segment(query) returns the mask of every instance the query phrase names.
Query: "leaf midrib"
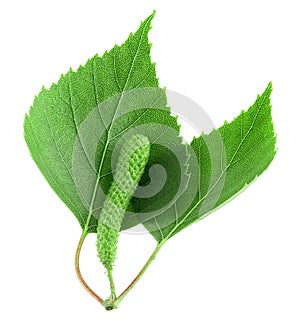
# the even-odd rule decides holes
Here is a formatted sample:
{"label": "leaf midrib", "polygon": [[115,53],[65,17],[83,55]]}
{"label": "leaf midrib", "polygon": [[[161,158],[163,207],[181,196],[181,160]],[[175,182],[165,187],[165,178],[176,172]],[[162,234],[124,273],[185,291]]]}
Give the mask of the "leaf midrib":
{"label": "leaf midrib", "polygon": [[[146,29],[151,20],[149,17],[148,20],[144,27],[141,35],[139,41],[139,43],[134,56],[123,88],[121,92],[118,93],[122,93],[121,94],[112,119],[111,124],[107,130],[107,139],[105,145],[104,150],[102,154],[100,163],[97,175],[96,183],[95,184],[88,215],[83,231],[84,234],[88,233],[89,225],[92,214],[97,191],[101,176],[101,173],[107,149],[110,142],[110,133],[112,129],[114,122],[115,117],[121,101],[123,97],[127,87],[128,83],[130,77],[137,57],[138,52],[140,49],[141,44]],[[115,71],[115,76],[117,75]],[[117,81],[117,85],[119,85],[118,83]]]}
{"label": "leaf midrib", "polygon": [[[246,138],[247,138],[251,131],[253,127],[258,115],[262,108],[265,103],[266,98],[268,94],[265,94],[259,106],[251,124],[247,132],[239,144],[236,150],[231,159],[226,167],[222,172],[217,180],[213,185],[208,191],[203,198],[199,199],[197,202],[191,209],[184,217],[180,222],[176,224],[174,228],[169,233],[166,237],[162,237],[162,242],[161,240],[160,245],[163,245],[172,235],[186,220],[194,211],[198,206],[202,202],[203,202],[216,186],[224,175],[228,170],[230,168],[235,157],[239,151]],[[204,216],[206,216],[211,212],[209,212]],[[161,233],[161,229],[159,227],[160,231]]]}

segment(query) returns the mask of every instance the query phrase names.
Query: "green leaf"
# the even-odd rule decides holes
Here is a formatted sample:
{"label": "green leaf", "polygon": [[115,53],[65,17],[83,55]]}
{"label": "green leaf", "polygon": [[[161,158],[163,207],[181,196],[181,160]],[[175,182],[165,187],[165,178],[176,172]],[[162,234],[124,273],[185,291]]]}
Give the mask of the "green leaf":
{"label": "green leaf", "polygon": [[[165,91],[158,89],[158,80],[155,73],[155,65],[151,63],[150,52],[151,46],[148,42],[148,34],[154,13],[142,23],[135,34],[130,34],[128,39],[123,45],[115,47],[100,58],[97,54],[75,72],[71,70],[48,89],[43,88],[34,101],[29,113],[25,118],[24,127],[25,138],[33,159],[48,182],[55,192],[74,214],[85,232],[96,232],[98,216],[105,198],[106,193],[113,179],[112,177],[114,149],[118,149],[120,140],[127,134],[137,133],[138,129],[147,135],[155,150],[155,141],[161,134],[169,129],[175,131],[169,141],[176,136],[177,142],[181,141],[178,135],[179,127],[175,118],[170,115],[170,110],[166,106],[166,100]],[[150,131],[150,126],[153,122],[161,127]],[[152,161],[159,156],[159,151],[152,153]]]}
{"label": "green leaf", "polygon": [[[244,111],[230,123],[225,122],[223,126],[217,130],[213,130],[210,134],[201,136],[193,139],[191,146],[197,159],[197,164],[190,165],[190,171],[192,178],[198,171],[200,176],[197,187],[198,189],[197,193],[187,210],[181,212],[176,205],[167,211],[144,223],[145,227],[150,231],[158,243],[162,243],[170,238],[189,225],[203,218],[233,198],[242,191],[258,176],[266,169],[273,159],[276,152],[275,145],[276,141],[271,114],[270,96],[272,89],[271,82],[265,91],[246,112]],[[189,186],[182,196],[185,199],[193,186]],[[193,179],[189,182],[194,184],[197,180]]]}

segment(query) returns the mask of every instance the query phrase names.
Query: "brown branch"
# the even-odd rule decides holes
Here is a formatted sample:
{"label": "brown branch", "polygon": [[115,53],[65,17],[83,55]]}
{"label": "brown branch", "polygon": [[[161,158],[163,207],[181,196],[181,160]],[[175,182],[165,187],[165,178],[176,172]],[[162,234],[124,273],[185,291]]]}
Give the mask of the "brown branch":
{"label": "brown branch", "polygon": [[94,298],[102,305],[103,305],[103,299],[99,296],[91,289],[83,278],[82,274],[81,273],[79,264],[80,256],[81,251],[83,243],[87,234],[83,233],[80,238],[79,242],[77,246],[75,257],[75,270],[78,278],[80,282],[87,292]]}

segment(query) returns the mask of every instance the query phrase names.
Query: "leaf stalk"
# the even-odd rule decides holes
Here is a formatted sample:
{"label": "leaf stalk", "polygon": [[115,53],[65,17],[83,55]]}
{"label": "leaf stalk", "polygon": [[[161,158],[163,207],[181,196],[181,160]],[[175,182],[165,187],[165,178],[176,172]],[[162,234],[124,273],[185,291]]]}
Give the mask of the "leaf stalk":
{"label": "leaf stalk", "polygon": [[122,292],[120,296],[116,298],[112,305],[114,309],[117,308],[120,303],[133,288],[134,288],[138,281],[139,281],[150,265],[154,260],[155,259],[163,244],[163,242],[162,242],[158,244],[153,252],[141,270],[128,287]]}
{"label": "leaf stalk", "polygon": [[75,268],[76,274],[80,282],[87,292],[94,298],[102,305],[104,305],[104,303],[103,299],[92,290],[88,285],[84,279],[81,273],[80,266],[80,256],[83,244],[87,234],[86,232],[83,232],[78,243],[75,255]]}

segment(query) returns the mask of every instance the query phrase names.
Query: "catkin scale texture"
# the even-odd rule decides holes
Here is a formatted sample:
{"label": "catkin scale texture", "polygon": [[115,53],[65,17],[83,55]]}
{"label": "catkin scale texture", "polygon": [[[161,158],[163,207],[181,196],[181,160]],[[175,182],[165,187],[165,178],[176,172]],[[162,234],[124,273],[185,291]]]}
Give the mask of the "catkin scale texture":
{"label": "catkin scale texture", "polygon": [[108,269],[112,269],[113,264],[116,256],[118,237],[122,222],[127,208],[141,178],[149,158],[150,148],[150,142],[146,136],[140,134],[136,134],[129,137],[121,148],[117,163],[113,182],[104,201],[102,212],[100,213],[97,230],[97,245],[98,255],[103,265]]}

